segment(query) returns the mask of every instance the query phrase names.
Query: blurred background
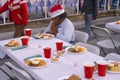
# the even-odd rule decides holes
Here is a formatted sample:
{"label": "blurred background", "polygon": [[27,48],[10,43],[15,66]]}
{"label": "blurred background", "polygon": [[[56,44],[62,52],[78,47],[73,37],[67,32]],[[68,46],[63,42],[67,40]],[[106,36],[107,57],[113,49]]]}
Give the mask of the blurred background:
{"label": "blurred background", "polygon": [[[42,19],[46,19],[50,18],[49,13],[50,8],[56,4],[58,3],[62,5],[62,6],[66,11],[68,15],[74,15],[79,13],[80,12],[79,9],[79,1],[81,0],[27,0],[27,2],[29,13],[29,20]],[[120,0],[98,0],[99,7],[97,8],[99,8],[99,12],[111,10],[115,10],[120,8]],[[8,18],[9,13],[8,11],[4,12],[6,13],[0,14],[0,24],[4,24],[9,23],[9,16]],[[4,3],[8,0],[0,0],[0,8]]]}

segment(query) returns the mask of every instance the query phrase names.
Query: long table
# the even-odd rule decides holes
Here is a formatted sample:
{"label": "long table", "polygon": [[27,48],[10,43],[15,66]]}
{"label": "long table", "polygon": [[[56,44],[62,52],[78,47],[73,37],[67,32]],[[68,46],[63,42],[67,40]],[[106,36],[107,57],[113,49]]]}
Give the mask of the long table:
{"label": "long table", "polygon": [[[49,40],[45,40],[35,39],[31,37],[31,39],[30,39],[28,47],[23,49],[12,51],[12,50],[5,47],[4,46],[5,43],[11,40],[12,39],[0,41],[0,49],[6,53],[9,57],[17,63],[25,70],[30,74],[31,74],[34,79],[37,80],[57,80],[61,77],[66,76],[70,76],[71,74],[75,74],[79,75],[82,79],[82,80],[86,80],[84,76],[83,65],[84,62],[92,62],[97,61],[105,59],[104,58],[92,53],[88,51],[86,53],[78,55],[75,55],[66,53],[65,55],[61,56],[62,61],[60,62],[51,62],[47,67],[43,68],[31,68],[26,66],[24,62],[24,59],[28,57],[40,54],[41,55],[44,57],[43,52],[43,47],[51,47],[52,49],[52,56],[54,56],[54,53],[56,50],[55,42],[61,41],[63,40],[60,40],[56,38],[51,39]],[[120,79],[119,73],[117,74],[107,72],[107,73],[106,77],[100,77],[96,74],[98,73],[94,73],[94,79],[97,80],[116,80]],[[63,41],[63,45],[65,46],[69,46],[70,44],[64,41]],[[20,38],[19,38],[14,39],[21,43]]]}

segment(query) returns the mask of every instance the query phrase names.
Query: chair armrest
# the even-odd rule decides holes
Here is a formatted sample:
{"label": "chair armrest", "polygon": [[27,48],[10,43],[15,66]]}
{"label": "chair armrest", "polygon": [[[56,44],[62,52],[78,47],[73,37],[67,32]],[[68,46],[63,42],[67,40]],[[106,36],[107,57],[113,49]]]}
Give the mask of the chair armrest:
{"label": "chair armrest", "polygon": [[[33,78],[29,75],[31,74],[29,74],[25,71],[15,66],[11,63],[9,62],[5,62],[5,65],[12,69],[13,71],[14,72],[15,72],[17,78],[19,78],[22,80],[33,80]],[[21,78],[22,78],[23,79],[21,79]]]}

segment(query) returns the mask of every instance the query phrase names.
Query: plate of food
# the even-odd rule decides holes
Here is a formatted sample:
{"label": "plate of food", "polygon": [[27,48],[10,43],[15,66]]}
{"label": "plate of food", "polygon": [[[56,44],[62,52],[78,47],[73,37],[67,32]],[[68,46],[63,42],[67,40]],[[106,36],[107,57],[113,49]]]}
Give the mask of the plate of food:
{"label": "plate of food", "polygon": [[120,21],[116,21],[116,24],[120,24]]}
{"label": "plate of food", "polygon": [[120,62],[112,61],[111,60],[108,64],[107,72],[114,73],[120,73]]}
{"label": "plate of food", "polygon": [[21,44],[17,41],[13,39],[4,44],[5,47],[8,48],[13,48],[21,46],[19,45]]}
{"label": "plate of food", "polygon": [[58,56],[53,56],[51,59],[52,62],[61,62],[62,61],[61,57],[57,55]]}
{"label": "plate of food", "polygon": [[[107,68],[107,72],[114,73],[120,73],[120,62],[110,61],[107,62],[108,67]],[[94,68],[94,73],[97,73],[98,71],[98,67],[96,62]]]}
{"label": "plate of food", "polygon": [[61,77],[58,79],[56,80],[82,80],[78,75],[74,74],[73,74],[69,76],[65,76]]}
{"label": "plate of food", "polygon": [[46,67],[50,64],[50,60],[47,59],[42,57],[32,57],[34,58],[24,59],[25,66],[26,65],[27,67],[34,68],[42,68]]}
{"label": "plate of food", "polygon": [[66,54],[65,50],[64,49],[60,51],[55,51],[54,54],[57,55],[62,56]]}
{"label": "plate of food", "polygon": [[71,46],[66,48],[66,51],[70,54],[82,54],[86,52],[87,50],[85,47],[77,45],[73,46]]}
{"label": "plate of food", "polygon": [[52,34],[42,33],[41,35],[40,33],[33,36],[39,39],[50,39],[54,38],[54,35]]}

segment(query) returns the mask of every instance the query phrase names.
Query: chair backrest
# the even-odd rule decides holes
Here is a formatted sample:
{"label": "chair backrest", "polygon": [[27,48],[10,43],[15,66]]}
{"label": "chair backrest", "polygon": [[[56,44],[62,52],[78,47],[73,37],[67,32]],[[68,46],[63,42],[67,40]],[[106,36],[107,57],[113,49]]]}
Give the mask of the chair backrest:
{"label": "chair backrest", "polygon": [[95,35],[103,37],[106,36],[111,37],[111,34],[108,29],[96,26],[92,25],[91,27],[94,34],[97,34]]}
{"label": "chair backrest", "polygon": [[86,43],[88,41],[89,35],[85,32],[80,31],[76,30],[75,31],[75,40],[78,42],[82,42]]}
{"label": "chair backrest", "polygon": [[104,57],[107,59],[115,61],[120,61],[120,55],[116,53],[109,53]]}
{"label": "chair backrest", "polygon": [[97,41],[99,41],[99,37],[102,36],[100,37],[104,37],[104,40],[107,36],[109,40],[110,39],[113,44],[113,45],[116,50],[118,54],[119,52],[117,48],[113,39],[112,38],[111,34],[109,30],[105,28],[99,27],[92,25],[91,28],[95,38],[96,38]]}
{"label": "chair backrest", "polygon": [[100,49],[96,46],[90,44],[79,42],[78,41],[75,45],[83,46],[87,48],[87,50],[95,54],[100,55]]}

